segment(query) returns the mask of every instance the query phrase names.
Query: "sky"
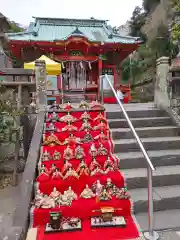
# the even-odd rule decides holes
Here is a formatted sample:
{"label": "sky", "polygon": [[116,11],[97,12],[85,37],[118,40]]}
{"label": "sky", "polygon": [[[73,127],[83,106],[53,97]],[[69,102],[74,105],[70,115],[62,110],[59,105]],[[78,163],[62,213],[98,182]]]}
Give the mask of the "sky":
{"label": "sky", "polygon": [[109,20],[109,23],[113,26],[119,26],[125,23],[131,16],[135,6],[142,6],[142,0],[92,0],[88,1],[82,0],[0,0],[0,10],[3,15],[12,20],[17,22],[24,26],[28,26],[30,21],[32,21],[32,16],[39,17],[44,17],[67,18],[88,18],[93,17],[97,19]]}

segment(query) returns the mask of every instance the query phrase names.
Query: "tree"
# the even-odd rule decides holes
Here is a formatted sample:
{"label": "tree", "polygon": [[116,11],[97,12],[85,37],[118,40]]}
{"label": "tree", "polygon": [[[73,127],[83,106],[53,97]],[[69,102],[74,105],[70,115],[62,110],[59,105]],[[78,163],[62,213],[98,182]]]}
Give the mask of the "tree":
{"label": "tree", "polygon": [[19,24],[13,21],[9,20],[10,28],[9,32],[15,33],[19,32],[23,32],[25,29]]}
{"label": "tree", "polygon": [[146,13],[152,12],[151,11],[156,5],[160,3],[160,0],[143,0],[143,7]]}
{"label": "tree", "polygon": [[141,29],[144,24],[145,24],[146,18],[146,14],[143,10],[143,9],[137,6],[134,10],[131,18],[129,22],[130,28],[130,35],[135,37],[139,37],[143,40],[145,40],[146,37],[145,36],[142,32]]}

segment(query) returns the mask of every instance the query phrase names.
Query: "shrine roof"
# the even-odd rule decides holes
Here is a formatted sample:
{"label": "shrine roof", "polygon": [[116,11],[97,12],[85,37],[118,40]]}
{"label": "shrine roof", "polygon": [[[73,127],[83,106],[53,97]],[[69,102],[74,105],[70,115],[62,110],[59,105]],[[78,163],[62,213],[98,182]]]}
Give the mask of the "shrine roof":
{"label": "shrine roof", "polygon": [[37,17],[34,22],[31,22],[26,32],[12,33],[7,33],[9,40],[30,41],[48,41],[52,42],[61,41],[65,40],[72,36],[82,36],[86,38],[91,42],[117,43],[128,44],[137,44],[137,38],[132,37],[128,36],[124,37],[113,33],[112,28],[108,27],[106,20],[99,20],[91,18],[92,19],[67,19],[45,18],[41,18]]}

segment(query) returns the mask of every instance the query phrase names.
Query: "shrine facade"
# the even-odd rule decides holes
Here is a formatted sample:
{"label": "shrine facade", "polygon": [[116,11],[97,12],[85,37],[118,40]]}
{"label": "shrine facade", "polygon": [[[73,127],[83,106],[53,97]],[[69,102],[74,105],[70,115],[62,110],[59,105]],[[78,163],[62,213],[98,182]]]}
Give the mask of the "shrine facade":
{"label": "shrine facade", "polygon": [[[108,74],[116,90],[120,83],[120,72],[117,70],[120,65],[121,61],[138,48],[139,43],[135,37],[124,37],[114,33],[112,28],[108,26],[107,21],[103,20],[89,19],[67,19],[41,18],[37,17],[29,26],[26,32],[14,33],[8,34],[9,44],[9,48],[14,56],[26,62],[33,61],[43,55],[45,55],[56,61],[61,63],[62,67],[62,84],[57,84],[58,88],[63,87],[64,91],[69,92],[73,92],[84,91],[84,94],[90,93],[95,94],[98,98],[99,92],[99,76],[103,74]],[[105,82],[104,89],[109,90],[109,86]],[[56,79],[60,82],[60,77]]]}

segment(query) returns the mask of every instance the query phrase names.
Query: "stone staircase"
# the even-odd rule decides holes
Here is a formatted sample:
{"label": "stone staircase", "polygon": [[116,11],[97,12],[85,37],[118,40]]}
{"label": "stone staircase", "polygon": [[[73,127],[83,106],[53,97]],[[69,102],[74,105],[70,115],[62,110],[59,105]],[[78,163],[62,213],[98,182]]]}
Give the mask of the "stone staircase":
{"label": "stone staircase", "polygon": [[[145,147],[156,170],[153,174],[153,185],[155,221],[155,229],[167,229],[180,227],[180,129],[174,125],[170,116],[164,111],[154,108],[153,104],[149,103],[150,104],[133,104],[125,105],[126,110],[139,136]],[[147,188],[147,164],[128,126],[118,105],[107,105],[106,108],[110,126],[115,146],[115,152],[120,158],[120,166],[126,176],[127,184],[134,202],[134,212],[142,230],[147,230],[148,225],[147,220],[148,199]]]}

